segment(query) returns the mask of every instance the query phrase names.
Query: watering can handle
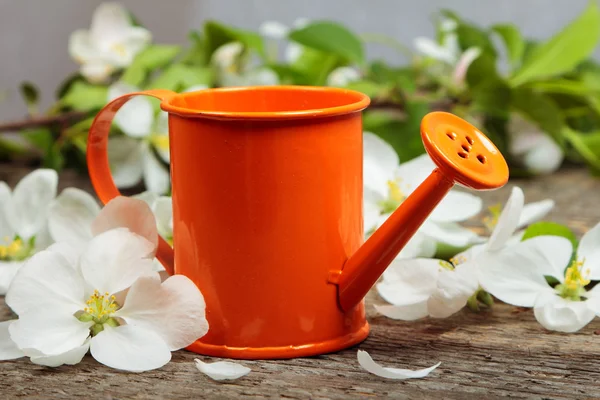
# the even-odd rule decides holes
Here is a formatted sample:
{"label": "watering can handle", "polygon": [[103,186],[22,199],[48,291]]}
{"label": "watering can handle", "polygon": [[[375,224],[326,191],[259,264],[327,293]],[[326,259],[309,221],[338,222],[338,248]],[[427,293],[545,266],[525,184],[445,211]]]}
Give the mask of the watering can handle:
{"label": "watering can handle", "polygon": [[[101,202],[105,204],[114,198],[121,195],[113,180],[110,169],[107,150],[108,140],[111,124],[116,113],[128,100],[138,95],[144,95],[156,98],[165,102],[177,94],[168,90],[156,89],[144,91],[128,93],[113,100],[106,105],[96,116],[89,131],[87,147],[87,164],[92,184]],[[174,254],[173,250],[166,241],[159,236],[156,256],[162,264],[169,275],[174,275]]]}

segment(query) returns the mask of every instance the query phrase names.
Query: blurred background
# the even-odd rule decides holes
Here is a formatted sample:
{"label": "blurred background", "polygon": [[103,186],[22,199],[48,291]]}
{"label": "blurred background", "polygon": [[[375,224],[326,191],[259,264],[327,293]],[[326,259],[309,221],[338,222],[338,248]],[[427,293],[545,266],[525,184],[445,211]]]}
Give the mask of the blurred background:
{"label": "blurred background", "polygon": [[[257,30],[261,22],[275,20],[290,26],[296,18],[323,19],[342,22],[355,32],[384,34],[410,46],[414,38],[421,36],[433,37],[435,29],[431,16],[441,8],[451,9],[464,18],[484,26],[505,22],[515,23],[526,38],[541,39],[549,37],[575,18],[586,6],[587,0],[552,1],[542,0],[505,0],[485,3],[479,0],[424,0],[419,2],[408,0],[235,0],[171,0],[122,0],[121,4],[127,8],[152,32],[156,43],[185,44],[189,30],[200,28],[205,20],[211,19],[250,30]],[[0,72],[0,94],[2,101],[0,109],[0,120],[21,118],[27,111],[18,92],[18,85],[21,81],[30,80],[40,87],[42,106],[47,107],[52,101],[53,93],[58,84],[70,73],[77,70],[77,65],[68,55],[68,42],[70,34],[75,30],[89,27],[94,9],[101,4],[102,0],[0,0],[0,53],[2,57]],[[367,58],[383,57],[393,63],[406,62],[406,58],[389,48],[374,44],[367,45]],[[594,58],[600,57],[600,49],[595,49]]]}

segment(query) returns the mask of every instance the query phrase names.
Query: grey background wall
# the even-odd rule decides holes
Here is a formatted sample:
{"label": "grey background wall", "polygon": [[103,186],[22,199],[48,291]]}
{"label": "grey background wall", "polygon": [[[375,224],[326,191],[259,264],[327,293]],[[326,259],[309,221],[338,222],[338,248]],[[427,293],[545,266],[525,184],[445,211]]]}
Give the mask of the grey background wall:
{"label": "grey background wall", "polygon": [[[410,46],[415,36],[433,36],[432,14],[441,8],[453,9],[465,18],[483,25],[510,21],[519,26],[527,37],[544,38],[557,31],[584,9],[588,0],[508,0],[496,1],[474,0],[289,0],[121,0],[154,35],[155,43],[185,43],[188,30],[200,27],[205,19],[215,19],[244,28],[255,29],[265,20],[277,20],[290,25],[297,17],[330,19],[342,22],[359,33],[380,33],[392,36]],[[88,27],[93,11],[103,0],[0,0],[0,121],[19,119],[25,114],[25,108],[16,90],[21,80],[31,80],[41,87],[45,106],[51,102],[54,90],[62,79],[78,66],[69,58],[67,44],[70,33],[76,29]],[[372,57],[384,57],[392,61],[402,61],[392,50],[378,46],[370,46],[367,53]],[[600,56],[600,47],[594,55]]]}

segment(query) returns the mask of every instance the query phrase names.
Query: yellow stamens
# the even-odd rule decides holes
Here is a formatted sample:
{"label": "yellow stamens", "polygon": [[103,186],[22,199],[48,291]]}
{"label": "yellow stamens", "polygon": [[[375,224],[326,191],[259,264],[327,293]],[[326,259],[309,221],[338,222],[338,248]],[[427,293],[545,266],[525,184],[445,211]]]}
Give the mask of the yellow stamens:
{"label": "yellow stamens", "polygon": [[495,227],[498,221],[498,219],[502,211],[502,205],[500,204],[496,204],[489,207],[488,208],[489,213],[490,215],[483,218],[483,222],[489,231],[492,231]]}
{"label": "yellow stamens", "polygon": [[406,197],[402,191],[399,186],[399,181],[395,180],[389,180],[387,183],[389,190],[389,195],[390,199],[396,202],[401,203]]}
{"label": "yellow stamens", "polygon": [[120,43],[117,43],[113,45],[112,48],[116,53],[123,57],[126,55],[126,49],[124,45]]}
{"label": "yellow stamens", "polygon": [[561,297],[575,301],[580,301],[582,296],[584,296],[586,292],[585,288],[590,282],[589,276],[590,274],[590,269],[588,268],[584,270],[583,267],[585,260],[580,261],[574,260],[565,272],[565,278],[564,283],[557,285],[555,288]]}
{"label": "yellow stamens", "polygon": [[27,257],[30,253],[31,249],[23,243],[23,241],[18,237],[12,240],[8,237],[4,237],[3,240],[5,244],[0,245],[0,260],[21,260]]}
{"label": "yellow stamens", "polygon": [[452,265],[456,267],[457,266],[460,264],[464,263],[468,260],[467,259],[465,256],[459,255],[461,256],[456,256],[454,257],[449,260]]}
{"label": "yellow stamens", "polygon": [[168,150],[169,148],[169,139],[168,135],[154,134],[150,136],[150,141],[157,149],[164,150]]}

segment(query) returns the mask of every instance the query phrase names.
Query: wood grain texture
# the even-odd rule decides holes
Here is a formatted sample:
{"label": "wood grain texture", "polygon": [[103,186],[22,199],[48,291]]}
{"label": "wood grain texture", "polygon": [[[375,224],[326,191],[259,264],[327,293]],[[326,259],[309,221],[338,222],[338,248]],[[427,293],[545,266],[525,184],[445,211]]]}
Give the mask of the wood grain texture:
{"label": "wood grain texture", "polygon": [[[80,365],[52,369],[33,365],[24,359],[0,363],[0,399],[80,398],[91,399],[161,399],[194,398],[226,399],[237,398],[338,399],[365,398],[428,399],[489,399],[507,397],[518,399],[600,399],[600,320],[596,320],[578,333],[564,334],[546,331],[535,320],[531,311],[497,303],[492,312],[475,313],[465,310],[445,320],[427,319],[415,322],[394,321],[375,314],[372,305],[385,303],[372,291],[367,298],[367,308],[372,330],[369,338],[358,346],[338,353],[316,357],[279,361],[241,361],[253,371],[239,380],[223,383],[214,382],[196,370],[192,359],[214,360],[185,351],[175,352],[171,363],[158,370],[138,374],[115,371],[98,364],[88,354]],[[551,197],[558,205],[547,219],[569,225],[579,236],[600,221],[600,181],[589,177],[585,170],[564,170],[555,175],[534,180],[514,180],[501,190],[483,193],[486,205],[505,202],[513,185],[523,187],[527,202]],[[407,381],[390,381],[371,375],[360,369],[356,359],[357,349],[367,350],[380,364],[401,368],[423,368],[440,361],[442,365],[427,378]],[[0,179],[13,185],[27,172],[22,169],[0,165]],[[70,173],[61,176],[61,188],[74,185],[90,190],[89,181]],[[10,312],[0,297],[0,320],[10,319]],[[470,223],[476,228],[480,224],[475,220]]]}

